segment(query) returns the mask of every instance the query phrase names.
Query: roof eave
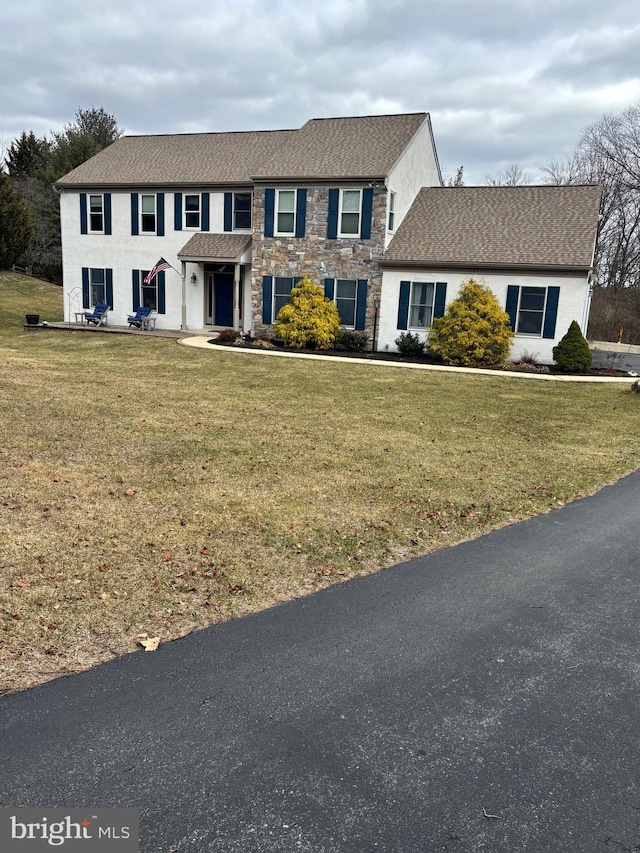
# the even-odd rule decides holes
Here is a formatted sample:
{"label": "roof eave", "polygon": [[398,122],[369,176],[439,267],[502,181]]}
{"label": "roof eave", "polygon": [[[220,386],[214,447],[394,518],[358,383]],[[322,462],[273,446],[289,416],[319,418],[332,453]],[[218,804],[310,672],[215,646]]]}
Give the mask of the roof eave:
{"label": "roof eave", "polygon": [[121,183],[116,181],[108,182],[79,182],[67,183],[58,181],[53,184],[55,188],[61,190],[72,190],[81,191],[86,189],[107,191],[114,190],[130,191],[141,189],[147,189],[156,191],[181,189],[185,188],[202,189],[213,189],[217,188],[224,189],[231,187],[245,187],[250,190],[253,186],[253,180],[245,179],[224,181],[194,182],[185,181],[175,182],[127,182]]}
{"label": "roof eave", "polygon": [[379,266],[386,268],[429,269],[440,269],[463,270],[475,269],[482,270],[516,270],[530,272],[536,271],[554,273],[573,274],[586,274],[591,268],[590,264],[581,265],[573,264],[543,264],[504,262],[478,262],[469,260],[465,261],[448,261],[423,259],[419,260],[400,260],[385,258],[380,258]]}
{"label": "roof eave", "polygon": [[252,181],[263,184],[271,182],[276,183],[311,183],[315,182],[330,183],[347,182],[378,183],[382,183],[386,180],[386,175],[350,175],[334,176],[306,175],[284,176],[281,175],[277,176],[252,176]]}

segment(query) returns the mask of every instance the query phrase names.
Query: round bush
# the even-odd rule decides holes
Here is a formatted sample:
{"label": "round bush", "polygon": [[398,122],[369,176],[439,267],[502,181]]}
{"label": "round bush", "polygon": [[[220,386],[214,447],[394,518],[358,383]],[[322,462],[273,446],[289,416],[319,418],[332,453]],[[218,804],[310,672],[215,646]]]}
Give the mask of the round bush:
{"label": "round bush", "polygon": [[323,289],[305,276],[292,288],[289,302],[282,307],[277,316],[273,328],[274,339],[282,340],[286,346],[299,349],[305,347],[311,347],[319,349],[328,349],[332,346],[340,330],[340,319],[338,311],[334,303],[325,297]]}
{"label": "round bush", "polygon": [[592,366],[592,354],[576,320],[571,322],[567,332],[557,345],[552,350],[553,358],[561,370],[567,372],[587,372]]}

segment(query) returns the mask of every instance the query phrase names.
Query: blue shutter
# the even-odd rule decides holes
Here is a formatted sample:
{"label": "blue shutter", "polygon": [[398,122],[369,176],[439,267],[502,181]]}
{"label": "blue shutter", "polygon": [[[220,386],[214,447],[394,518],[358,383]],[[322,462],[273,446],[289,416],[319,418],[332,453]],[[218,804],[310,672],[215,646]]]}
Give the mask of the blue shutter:
{"label": "blue shutter", "polygon": [[296,222],[295,237],[305,237],[306,204],[307,192],[305,188],[297,190],[296,199]]}
{"label": "blue shutter", "polygon": [[545,316],[543,330],[543,338],[553,339],[555,335],[556,324],[560,289],[557,285],[547,288],[547,295]]}
{"label": "blue shutter", "polygon": [[324,280],[324,290],[326,298],[332,301],[334,300],[335,284],[335,278],[328,278]]}
{"label": "blue shutter", "polygon": [[328,195],[328,210],[327,233],[327,239],[333,239],[337,238],[338,228],[338,216],[339,194],[339,189],[335,188],[330,188]]}
{"label": "blue shutter", "polygon": [[87,225],[87,193],[80,193],[80,224],[81,234],[87,234],[88,230]]}
{"label": "blue shutter", "polygon": [[233,194],[227,191],[224,195],[224,231],[229,232],[233,231]]}
{"label": "blue shutter", "polygon": [[201,231],[209,231],[210,225],[210,193],[202,193]]}
{"label": "blue shutter", "polygon": [[401,281],[400,284],[399,303],[398,312],[397,328],[401,330],[406,330],[408,327],[408,318],[410,294],[410,281]]}
{"label": "blue shutter", "polygon": [[369,239],[371,236],[372,210],[373,202],[373,188],[365,188],[363,191],[361,223],[361,230],[360,235],[361,239]]}
{"label": "blue shutter", "polygon": [[158,314],[166,314],[165,285],[165,270],[159,272],[157,278],[157,308]]}
{"label": "blue shutter", "polygon": [[87,309],[90,308],[90,301],[89,278],[89,269],[82,267],[82,286],[83,308]]}
{"label": "blue shutter", "polygon": [[107,268],[105,271],[106,287],[106,301],[109,306],[113,311],[113,273],[112,269]]}
{"label": "blue shutter", "polygon": [[442,282],[437,282],[435,288],[435,293],[433,319],[435,319],[443,316],[445,311],[446,297],[447,284]]}
{"label": "blue shutter", "polygon": [[104,193],[104,231],[105,235],[112,235],[112,216],[111,193]]}
{"label": "blue shutter", "polygon": [[182,212],[183,198],[182,193],[174,193],[174,230],[178,231],[182,230]]}
{"label": "blue shutter", "polygon": [[293,286],[294,286],[299,282],[301,281],[303,277],[301,276],[296,276],[298,277],[293,277]]}
{"label": "blue shutter", "polygon": [[138,199],[138,193],[131,193],[131,235],[138,235],[139,233]]}
{"label": "blue shutter", "polygon": [[507,289],[506,312],[509,316],[510,326],[515,332],[516,326],[516,321],[519,293],[519,286],[509,285]]}
{"label": "blue shutter", "polygon": [[156,232],[158,236],[164,236],[164,193],[157,193],[157,227]]}
{"label": "blue shutter", "polygon": [[139,285],[140,279],[140,275],[139,270],[132,270],[132,299],[133,311],[136,312],[140,306],[140,289]]}
{"label": "blue shutter", "polygon": [[265,212],[264,225],[264,237],[273,237],[274,233],[274,219],[275,197],[275,189],[271,188],[266,188],[264,195]]}
{"label": "blue shutter", "polygon": [[357,280],[356,303],[355,326],[355,330],[364,330],[366,319],[367,292],[368,280]]}
{"label": "blue shutter", "polygon": [[263,276],[263,296],[262,319],[263,323],[267,324],[271,324],[273,291],[273,276]]}

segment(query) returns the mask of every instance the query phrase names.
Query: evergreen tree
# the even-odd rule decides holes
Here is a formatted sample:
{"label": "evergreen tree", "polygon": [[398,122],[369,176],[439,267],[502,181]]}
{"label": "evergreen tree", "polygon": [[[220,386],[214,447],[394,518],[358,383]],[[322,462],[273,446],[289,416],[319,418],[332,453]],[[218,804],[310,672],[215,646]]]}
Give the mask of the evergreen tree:
{"label": "evergreen tree", "polygon": [[11,180],[4,172],[0,171],[0,269],[10,268],[17,261],[28,245],[32,235],[33,223],[29,208],[19,192],[15,188]]}
{"label": "evergreen tree", "polygon": [[567,332],[557,345],[552,350],[553,357],[561,370],[568,372],[585,372],[589,370],[592,364],[592,354],[589,348],[588,343],[582,334],[579,324],[574,319],[571,323]]}
{"label": "evergreen tree", "polygon": [[429,335],[429,349],[440,356],[447,363],[469,366],[498,363],[508,356],[514,334],[510,326],[509,317],[502,308],[492,291],[486,286],[472,278],[462,284],[460,295],[447,306],[444,316],[434,320]]}
{"label": "evergreen tree", "polygon": [[295,348],[312,347],[320,349],[327,349],[333,345],[340,330],[340,317],[335,304],[325,296],[323,288],[305,276],[292,289],[289,302],[280,309],[273,327],[273,335],[290,347]]}
{"label": "evergreen tree", "polygon": [[9,176],[15,180],[34,176],[45,167],[49,151],[49,144],[46,139],[37,138],[32,130],[28,134],[24,130],[20,136],[10,144],[5,157],[5,162]]}

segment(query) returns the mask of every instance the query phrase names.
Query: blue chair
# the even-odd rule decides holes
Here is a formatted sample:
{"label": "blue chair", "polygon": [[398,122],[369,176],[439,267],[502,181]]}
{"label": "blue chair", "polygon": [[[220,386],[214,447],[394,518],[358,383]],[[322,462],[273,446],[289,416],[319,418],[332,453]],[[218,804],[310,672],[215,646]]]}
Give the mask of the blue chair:
{"label": "blue chair", "polygon": [[93,312],[85,312],[84,317],[87,324],[91,323],[97,325],[95,326],[107,325],[107,313],[109,312],[110,308],[108,304],[96,304],[94,308]]}
{"label": "blue chair", "polygon": [[145,320],[150,314],[152,309],[149,307],[139,307],[136,312],[136,314],[128,317],[127,320],[130,329],[133,326],[138,328],[142,328]]}

